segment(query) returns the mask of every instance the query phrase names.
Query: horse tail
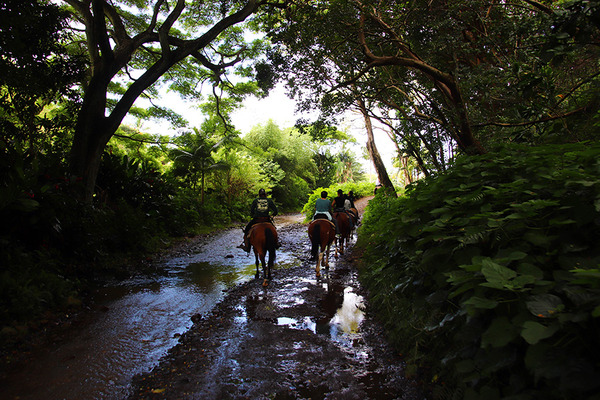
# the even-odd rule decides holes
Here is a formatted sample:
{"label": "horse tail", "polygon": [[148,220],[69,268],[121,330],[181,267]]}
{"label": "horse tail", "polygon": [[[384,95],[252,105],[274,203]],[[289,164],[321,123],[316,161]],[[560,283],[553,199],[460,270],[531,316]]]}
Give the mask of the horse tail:
{"label": "horse tail", "polygon": [[270,252],[275,249],[276,244],[274,235],[271,229],[267,228],[265,230],[265,239],[266,249]]}
{"label": "horse tail", "polygon": [[321,240],[320,237],[320,224],[316,223],[314,227],[312,234],[312,241],[311,254],[313,258],[319,257],[318,256],[319,248]]}

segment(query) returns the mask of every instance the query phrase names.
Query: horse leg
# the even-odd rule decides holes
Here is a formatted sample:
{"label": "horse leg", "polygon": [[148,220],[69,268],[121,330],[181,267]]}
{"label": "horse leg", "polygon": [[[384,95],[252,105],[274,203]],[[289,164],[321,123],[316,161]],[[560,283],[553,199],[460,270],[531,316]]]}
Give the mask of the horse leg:
{"label": "horse leg", "polygon": [[259,260],[259,256],[257,251],[255,251],[255,258],[256,270],[255,279],[259,279],[260,276],[259,271],[259,264],[260,264]]}
{"label": "horse leg", "polygon": [[[332,243],[333,243],[334,247],[334,256],[337,260],[338,256],[338,240],[336,239],[334,239]],[[331,246],[331,244],[328,245]]]}
{"label": "horse leg", "polygon": [[270,277],[270,272],[268,275],[267,272],[267,266],[265,261],[265,257],[267,257],[263,254],[262,256],[261,254],[261,261],[263,268],[263,282],[262,286],[264,287],[268,286]]}
{"label": "horse leg", "polygon": [[321,267],[321,263],[323,259],[323,253],[319,251],[317,256],[316,271],[316,277],[318,278],[321,276],[320,271]]}
{"label": "horse leg", "polygon": [[273,249],[269,252],[268,265],[267,263],[268,269],[268,279],[271,280],[272,280],[271,272],[275,261],[276,256],[276,252],[275,249]]}

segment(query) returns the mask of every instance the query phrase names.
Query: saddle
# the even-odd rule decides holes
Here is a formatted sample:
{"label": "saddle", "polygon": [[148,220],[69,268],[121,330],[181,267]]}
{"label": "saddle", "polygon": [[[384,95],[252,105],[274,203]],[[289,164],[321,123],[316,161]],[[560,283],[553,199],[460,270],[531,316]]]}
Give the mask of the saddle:
{"label": "saddle", "polygon": [[327,215],[323,214],[316,214],[314,217],[313,222],[312,220],[311,224],[317,220],[323,219],[324,220],[330,223],[331,226],[335,228],[335,224],[331,221],[328,219]]}
{"label": "saddle", "polygon": [[346,212],[348,213],[354,217],[357,222],[359,218],[358,210],[355,208],[351,208]]}
{"label": "saddle", "polygon": [[248,236],[250,236],[250,233],[259,225],[263,223],[267,223],[272,225],[275,226],[273,222],[270,218],[271,217],[260,217],[262,218],[257,218],[256,222],[252,225],[248,231],[247,237]]}

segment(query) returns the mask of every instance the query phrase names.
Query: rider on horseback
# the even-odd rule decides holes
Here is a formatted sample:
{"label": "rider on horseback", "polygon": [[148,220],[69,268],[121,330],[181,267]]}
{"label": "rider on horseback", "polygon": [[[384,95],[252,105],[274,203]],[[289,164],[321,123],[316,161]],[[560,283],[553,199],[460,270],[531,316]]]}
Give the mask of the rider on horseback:
{"label": "rider on horseback", "polygon": [[353,200],[348,196],[344,194],[342,188],[337,191],[338,196],[334,198],[334,212],[342,212],[346,213],[349,217],[350,222],[351,226],[351,229],[354,229],[355,221],[358,218],[350,210],[353,206]]}
{"label": "rider on horseback", "polygon": [[320,218],[318,215],[323,215],[330,221],[334,223],[336,231],[336,233],[339,233],[337,222],[333,217],[331,212],[332,208],[331,201],[327,198],[328,194],[327,191],[321,191],[321,198],[317,199],[315,203],[315,213],[313,216],[313,220]]}
{"label": "rider on horseback", "polygon": [[337,191],[338,196],[334,198],[334,211],[337,211],[344,210],[344,206],[346,198],[344,194],[342,188]]}
{"label": "rider on horseback", "polygon": [[[251,251],[247,236],[253,224],[264,222],[268,222],[273,223],[269,212],[271,211],[273,216],[277,215],[278,211],[276,206],[272,199],[268,198],[267,197],[265,189],[260,188],[258,197],[253,200],[250,209],[250,213],[252,218],[245,228],[244,231],[243,243],[237,247],[242,249],[247,252]],[[280,247],[279,241],[278,243],[277,241],[276,248]]]}
{"label": "rider on horseback", "polygon": [[350,203],[350,208],[355,208],[354,199],[354,195],[352,190],[351,190],[346,197],[347,197],[347,201],[348,199]]}

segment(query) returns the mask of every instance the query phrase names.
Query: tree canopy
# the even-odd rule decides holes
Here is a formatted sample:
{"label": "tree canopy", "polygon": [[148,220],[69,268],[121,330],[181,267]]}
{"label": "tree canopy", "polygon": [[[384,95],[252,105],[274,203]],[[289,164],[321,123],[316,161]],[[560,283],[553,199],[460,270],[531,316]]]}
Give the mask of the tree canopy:
{"label": "tree canopy", "polygon": [[[218,96],[224,91],[237,99],[257,90],[256,86],[228,79],[226,71],[233,68],[240,77],[247,78],[253,71],[241,62],[257,56],[262,48],[261,41],[247,42],[243,25],[250,16],[266,7],[266,2],[258,0],[209,2],[197,1],[145,1],[63,0],[72,16],[71,26],[75,39],[71,45],[72,50],[86,56],[88,61],[86,77],[81,83],[82,102],[75,127],[71,158],[73,172],[82,177],[85,185],[85,198],[91,200],[102,151],[136,101],[142,96],[152,99],[162,83],[190,98],[199,98],[203,85],[208,84]],[[172,114],[167,108],[154,105],[149,115],[164,116]]]}
{"label": "tree canopy", "polygon": [[272,72],[286,80],[292,91],[307,107],[319,107],[326,117],[362,101],[371,117],[382,122],[401,138],[406,152],[416,158],[424,170],[440,170],[448,157],[445,144],[451,141],[462,154],[482,154],[496,142],[517,141],[532,143],[580,140],[597,137],[593,129],[598,117],[598,21],[599,9],[596,3],[582,0],[566,1],[455,1],[435,0],[399,1],[342,0],[326,2],[298,1],[272,18],[269,36],[278,47],[269,55]]}

